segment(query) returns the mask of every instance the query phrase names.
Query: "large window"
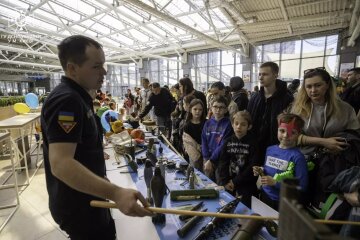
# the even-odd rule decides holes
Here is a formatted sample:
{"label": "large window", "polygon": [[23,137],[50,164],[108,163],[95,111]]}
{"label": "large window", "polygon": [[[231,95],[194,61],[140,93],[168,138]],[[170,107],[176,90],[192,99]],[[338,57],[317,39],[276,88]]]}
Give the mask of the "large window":
{"label": "large window", "polygon": [[229,85],[230,79],[231,77],[235,76],[235,54],[232,52],[226,51],[222,51],[221,54],[222,54],[221,61],[221,81],[224,82],[225,85]]}
{"label": "large window", "polygon": [[195,88],[202,91],[208,89],[214,82],[221,81],[226,85],[229,85],[230,78],[236,75],[241,76],[242,72],[242,67],[240,63],[240,57],[232,51],[222,50],[224,51],[214,51],[206,53],[202,53],[193,55],[191,59],[191,78],[193,81]]}
{"label": "large window", "polygon": [[[288,81],[297,78],[301,79],[303,76],[303,71],[310,68],[319,67],[325,67],[328,72],[333,76],[338,76],[339,60],[339,56],[337,55],[338,35],[328,35],[330,36],[325,36],[300,40],[288,41],[279,43],[275,43],[263,45],[256,48],[256,62],[261,63],[268,61],[272,61],[279,64],[280,70],[279,78]],[[253,64],[253,77],[257,76],[256,73],[258,70],[259,64]]]}
{"label": "large window", "polygon": [[177,56],[173,57],[169,58],[171,59],[160,59],[150,60],[148,63],[148,71],[144,74],[149,78],[151,82],[159,82],[160,86],[168,85],[169,87],[177,83],[179,79],[183,77],[183,73],[182,69],[178,69],[181,67],[180,58]]}

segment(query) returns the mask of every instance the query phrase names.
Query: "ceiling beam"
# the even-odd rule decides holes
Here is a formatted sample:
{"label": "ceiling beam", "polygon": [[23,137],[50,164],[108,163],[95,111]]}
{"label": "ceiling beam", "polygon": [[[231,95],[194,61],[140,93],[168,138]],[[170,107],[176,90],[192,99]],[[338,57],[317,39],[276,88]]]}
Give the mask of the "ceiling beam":
{"label": "ceiling beam", "polygon": [[333,12],[326,13],[320,14],[316,14],[299,17],[292,18],[287,21],[281,20],[275,20],[263,22],[250,23],[245,25],[240,25],[241,29],[246,31],[246,29],[255,28],[267,28],[267,27],[283,25],[303,23],[316,21],[319,20],[329,20],[329,19],[342,17],[343,18],[350,18],[351,14],[349,11],[347,11],[343,13],[343,11],[335,11]]}
{"label": "ceiling beam", "polygon": [[[49,36],[55,36],[61,39],[61,40],[67,37],[68,37],[68,35],[62,34],[54,31],[50,31],[40,27],[37,27],[27,26],[27,29],[29,32],[42,33]],[[113,44],[107,42],[107,41],[100,39],[95,39],[97,40],[106,48],[121,52],[134,54],[135,55],[139,58],[139,51],[136,51],[122,48],[118,47]],[[36,16],[43,21],[45,21],[61,28],[60,24],[52,19],[46,17],[38,13],[34,13],[35,17]],[[161,56],[142,52],[140,57],[162,58],[164,58]],[[94,37],[88,34],[87,34],[75,29],[72,30],[76,33],[84,35],[94,39]],[[7,21],[3,19],[0,19],[0,22],[3,22],[6,26],[7,22]],[[29,34],[29,39],[31,39],[35,40],[37,39],[30,35],[32,35],[33,34]],[[4,29],[3,31],[6,31],[11,34],[15,35],[15,32],[12,32]],[[56,47],[58,43],[51,44]],[[16,5],[12,4],[13,7],[16,7]]]}
{"label": "ceiling beam", "polygon": [[210,37],[178,20],[155,9],[144,3],[138,0],[123,0],[123,1],[133,5],[158,17],[169,23],[170,23],[187,30],[199,38],[202,39],[211,44],[215,47],[228,50],[243,55],[247,56],[246,55],[243,51],[240,51],[221,42]]}
{"label": "ceiling beam", "polygon": [[31,70],[22,69],[10,68],[0,68],[0,72],[14,72],[29,73],[53,73],[55,72],[40,70],[35,70],[37,69]]}
{"label": "ceiling beam", "polygon": [[247,36],[242,32],[236,22],[233,18],[224,7],[220,7],[220,10],[222,13],[228,20],[236,30],[237,33],[239,37],[238,39],[240,42],[240,46],[241,44],[243,51],[247,54],[245,55],[249,55],[248,51],[249,49],[250,48],[245,45],[250,43],[252,44],[249,40]]}
{"label": "ceiling beam", "polygon": [[[320,1],[314,1],[306,3],[293,5],[288,5],[286,8],[290,10],[291,9],[297,8],[301,8],[305,7],[322,3],[331,2],[335,1],[333,0],[322,0]],[[263,14],[276,11],[281,11],[281,9],[279,8],[271,8],[273,9],[269,9],[258,11],[253,11],[246,12],[243,14],[254,16]],[[337,1],[341,1],[343,0],[339,0]]]}
{"label": "ceiling beam", "polygon": [[259,42],[267,41],[270,40],[274,40],[282,38],[286,38],[291,37],[304,35],[313,33],[324,32],[326,31],[340,29],[346,27],[346,25],[344,24],[338,24],[334,25],[330,25],[332,26],[313,28],[309,30],[295,31],[294,31],[292,35],[287,32],[282,34],[266,35],[268,36],[259,37],[254,39],[254,41]]}
{"label": "ceiling beam", "polygon": [[[163,36],[159,32],[155,31],[147,26],[146,25],[142,25],[142,22],[139,21],[135,18],[126,13],[127,12],[122,11],[116,7],[115,7],[103,0],[96,0],[96,1],[105,6],[109,8],[109,9],[113,9],[116,13],[118,13],[136,23],[141,26],[142,26],[148,30],[149,31],[153,33],[156,37],[153,38],[156,38],[157,36],[157,41],[161,42],[161,40],[164,42],[168,42],[169,44],[176,45],[180,50],[182,47],[180,45],[171,41],[167,38]],[[122,1],[125,2],[127,1]],[[146,3],[145,5],[147,6]],[[156,8],[151,8],[154,9]],[[157,11],[159,10],[154,10]]]}
{"label": "ceiling beam", "polygon": [[59,65],[54,65],[44,64],[28,62],[19,61],[15,61],[0,59],[0,62],[7,63],[5,64],[17,65],[34,66],[39,67],[52,68],[57,69],[61,69],[63,68]]}
{"label": "ceiling beam", "polygon": [[354,31],[357,29],[358,29],[360,22],[360,1],[358,0],[355,2],[355,6],[353,10],[350,22],[348,33],[350,37],[348,40],[347,45],[348,46],[353,46],[355,45],[355,41],[358,35],[358,33]]}
{"label": "ceiling beam", "polygon": [[[290,20],[289,19],[285,6],[284,1],[282,0],[278,0],[278,2],[280,6],[282,14],[285,20],[286,21]],[[288,24],[287,27],[290,34],[292,34],[292,28],[290,24]]]}
{"label": "ceiling beam", "polygon": [[58,59],[57,55],[51,53],[47,53],[31,50],[26,49],[19,46],[20,47],[14,47],[2,45],[0,43],[0,50],[10,51],[15,52],[26,54],[30,54],[40,56],[49,58]]}

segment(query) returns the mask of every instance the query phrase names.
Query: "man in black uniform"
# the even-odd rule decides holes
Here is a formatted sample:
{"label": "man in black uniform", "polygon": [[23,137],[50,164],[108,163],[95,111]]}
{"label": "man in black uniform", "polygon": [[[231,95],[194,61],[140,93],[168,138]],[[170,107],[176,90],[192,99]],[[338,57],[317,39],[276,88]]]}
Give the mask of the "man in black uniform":
{"label": "man in black uniform", "polygon": [[119,187],[105,180],[105,162],[102,141],[102,131],[98,116],[94,115],[92,100],[89,91],[95,89],[100,89],[106,72],[103,65],[105,61],[104,53],[100,44],[92,39],[78,35],[66,38],[58,46],[60,62],[65,72],[61,83],[49,95],[43,107],[41,117],[41,126],[44,138],[44,157],[47,188],[49,195],[49,208],[54,219],[64,231],[68,233],[71,239],[116,239],[114,222],[108,209],[94,208],[90,206],[90,200],[98,200],[109,199],[115,202],[120,211],[129,216],[146,216],[152,214],[137,203],[139,199],[143,206],[147,206],[145,199],[138,191]]}

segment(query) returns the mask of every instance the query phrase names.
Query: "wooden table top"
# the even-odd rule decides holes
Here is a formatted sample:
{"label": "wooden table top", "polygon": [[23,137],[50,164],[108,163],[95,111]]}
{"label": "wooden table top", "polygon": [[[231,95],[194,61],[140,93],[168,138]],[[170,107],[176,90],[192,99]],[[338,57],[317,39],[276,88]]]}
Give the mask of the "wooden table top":
{"label": "wooden table top", "polygon": [[28,114],[23,114],[12,117],[4,120],[0,121],[0,129],[1,129],[20,128],[25,126],[33,121],[39,119],[41,114],[39,113],[26,113]]}

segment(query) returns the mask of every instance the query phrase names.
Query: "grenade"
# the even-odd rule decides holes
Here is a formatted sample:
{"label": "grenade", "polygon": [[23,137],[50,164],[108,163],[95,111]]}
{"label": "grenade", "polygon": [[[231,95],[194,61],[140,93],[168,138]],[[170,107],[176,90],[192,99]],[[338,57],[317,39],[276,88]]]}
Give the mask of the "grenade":
{"label": "grenade", "polygon": [[[164,178],[162,177],[160,168],[157,165],[154,172],[154,175],[151,180],[150,184],[155,206],[155,207],[159,207],[161,208],[164,197],[166,193],[166,186]],[[155,224],[163,224],[167,221],[164,214],[157,214],[153,217],[152,218],[152,222]]]}
{"label": "grenade", "polygon": [[144,173],[144,178],[147,188],[147,196],[146,200],[152,205],[153,205],[153,200],[151,194],[151,189],[150,185],[152,177],[153,177],[153,173],[152,164],[150,160],[146,160],[145,164]]}

